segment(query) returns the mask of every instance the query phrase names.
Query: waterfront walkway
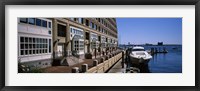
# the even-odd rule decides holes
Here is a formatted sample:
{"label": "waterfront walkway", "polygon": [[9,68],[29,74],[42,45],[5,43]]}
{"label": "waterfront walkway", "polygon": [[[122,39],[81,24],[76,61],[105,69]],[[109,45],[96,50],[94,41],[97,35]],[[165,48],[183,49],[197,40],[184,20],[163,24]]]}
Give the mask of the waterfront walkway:
{"label": "waterfront walkway", "polygon": [[121,61],[122,63],[122,59],[121,59],[107,72],[110,73],[126,73],[126,68],[124,64],[124,68],[122,68]]}
{"label": "waterfront walkway", "polygon": [[[97,70],[97,73],[107,72],[109,72],[104,70],[107,68],[104,68],[108,66],[109,68],[111,67],[115,67],[111,69],[113,70],[114,68],[117,69],[116,67],[118,67],[118,69],[120,69],[121,61],[122,60],[119,60],[122,55],[122,53],[119,53],[122,51],[116,51],[112,53],[108,55],[101,56],[95,59],[83,59],[83,61],[79,63],[69,66],[53,66],[41,69],[44,73],[72,73],[72,67],[74,70],[74,66],[75,67],[79,68],[79,72],[82,73],[83,69],[82,69],[83,67],[84,69],[83,64],[87,64],[87,67],[86,68],[88,69],[92,68]],[[97,60],[97,64],[100,64],[94,67],[94,60]],[[109,73],[111,72],[116,73],[116,71],[110,71]],[[104,66],[104,62],[105,58],[107,61],[105,61],[105,65]],[[107,58],[110,58],[108,61]],[[115,63],[116,62],[118,63]],[[115,66],[112,66],[113,65]],[[93,71],[92,72],[93,74]]]}
{"label": "waterfront walkway", "polygon": [[71,73],[71,71],[73,67],[79,67],[80,68],[82,64],[86,64],[84,63],[88,64],[88,67],[91,67],[93,64],[93,60],[95,59],[84,59],[84,61],[74,65],[70,66],[53,66],[42,69],[45,73]]}

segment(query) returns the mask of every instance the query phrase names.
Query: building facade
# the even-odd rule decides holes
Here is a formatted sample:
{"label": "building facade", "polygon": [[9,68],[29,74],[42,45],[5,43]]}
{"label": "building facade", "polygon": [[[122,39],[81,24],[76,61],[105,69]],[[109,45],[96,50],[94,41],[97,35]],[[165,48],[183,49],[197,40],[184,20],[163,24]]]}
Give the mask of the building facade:
{"label": "building facade", "polygon": [[53,24],[53,41],[55,44],[53,50],[54,48],[54,57],[63,56],[67,56],[72,55],[75,53],[81,56],[79,57],[84,59],[84,54],[89,53],[90,53],[93,55],[95,55],[95,51],[96,51],[96,55],[102,55],[102,52],[105,52],[107,47],[108,48],[117,47],[118,41],[117,34],[117,30],[116,19],[114,18],[52,18]]}
{"label": "building facade", "polygon": [[32,66],[30,67],[46,67],[51,65],[52,57],[52,21],[48,19],[42,18],[18,18],[18,61],[22,63],[30,63],[28,64]]}
{"label": "building facade", "polygon": [[61,60],[66,57],[75,55],[79,55],[79,58],[83,59],[85,58],[85,54],[92,54],[93,57],[100,56],[104,54],[110,50],[117,47],[118,41],[117,30],[116,19],[114,18],[19,18],[18,21],[18,49],[19,51],[18,56],[20,60],[20,62],[36,62],[37,65],[33,64],[33,66],[43,65],[47,64],[48,67],[51,64],[54,59],[61,58]]}

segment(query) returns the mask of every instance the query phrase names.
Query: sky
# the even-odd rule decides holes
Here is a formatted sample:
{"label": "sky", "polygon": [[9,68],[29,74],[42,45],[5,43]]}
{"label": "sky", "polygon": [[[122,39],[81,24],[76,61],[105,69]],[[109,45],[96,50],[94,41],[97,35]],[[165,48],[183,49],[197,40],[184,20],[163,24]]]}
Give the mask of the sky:
{"label": "sky", "polygon": [[157,42],[163,42],[163,44],[182,44],[182,18],[116,18],[117,22],[118,36],[119,44],[128,44],[129,41],[132,44],[143,44],[148,43],[153,44],[157,44]]}

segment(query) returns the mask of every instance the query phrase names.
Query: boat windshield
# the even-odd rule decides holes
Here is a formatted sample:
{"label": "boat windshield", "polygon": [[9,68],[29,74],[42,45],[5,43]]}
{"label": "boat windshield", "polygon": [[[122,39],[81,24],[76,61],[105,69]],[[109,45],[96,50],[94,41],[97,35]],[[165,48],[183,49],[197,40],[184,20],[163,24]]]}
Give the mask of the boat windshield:
{"label": "boat windshield", "polygon": [[131,51],[144,51],[144,49],[134,49]]}

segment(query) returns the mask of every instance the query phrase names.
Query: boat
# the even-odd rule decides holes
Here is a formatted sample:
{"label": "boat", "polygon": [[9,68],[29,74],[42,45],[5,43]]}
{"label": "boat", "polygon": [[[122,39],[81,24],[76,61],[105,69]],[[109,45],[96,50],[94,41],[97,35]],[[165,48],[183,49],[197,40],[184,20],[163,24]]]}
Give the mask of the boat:
{"label": "boat", "polygon": [[132,48],[130,55],[130,60],[132,64],[136,64],[145,63],[145,64],[149,62],[152,57],[148,52],[143,49],[145,48],[140,46],[136,46]]}

